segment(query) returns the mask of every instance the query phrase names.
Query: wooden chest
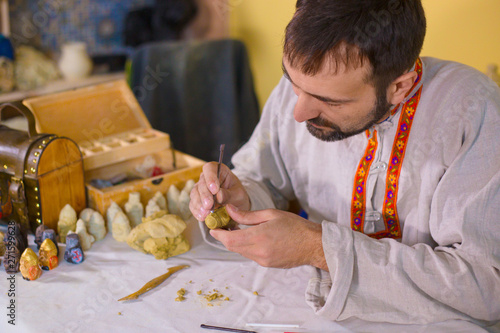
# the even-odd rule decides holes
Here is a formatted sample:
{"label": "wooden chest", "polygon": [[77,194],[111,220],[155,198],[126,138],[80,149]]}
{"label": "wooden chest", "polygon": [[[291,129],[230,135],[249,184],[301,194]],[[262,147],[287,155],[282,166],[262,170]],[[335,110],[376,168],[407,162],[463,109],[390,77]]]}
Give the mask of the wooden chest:
{"label": "wooden chest", "polygon": [[[79,146],[83,156],[84,170],[89,206],[104,215],[112,201],[124,206],[131,191],[140,192],[144,206],[157,191],[164,194],[172,184],[181,189],[187,180],[198,180],[204,161],[175,150],[171,145],[169,134],[152,129],[132,91],[124,80],[120,80],[65,92],[28,99],[22,102],[35,114],[37,131],[42,132],[53,133],[73,139]],[[162,171],[160,175],[132,180],[114,186],[98,189],[92,181],[97,179],[106,180],[133,173],[146,159],[153,160]]]}
{"label": "wooden chest", "polygon": [[86,199],[82,156],[76,143],[70,139],[52,134],[40,134],[36,133],[33,116],[27,108],[19,103],[7,103],[0,106],[0,112],[5,109],[11,109],[19,112],[26,117],[28,124],[28,132],[19,131],[0,125],[0,217],[6,221],[12,219],[20,223],[24,228],[34,230],[42,223],[56,231],[60,211],[67,203],[71,204],[78,213],[87,206]]}

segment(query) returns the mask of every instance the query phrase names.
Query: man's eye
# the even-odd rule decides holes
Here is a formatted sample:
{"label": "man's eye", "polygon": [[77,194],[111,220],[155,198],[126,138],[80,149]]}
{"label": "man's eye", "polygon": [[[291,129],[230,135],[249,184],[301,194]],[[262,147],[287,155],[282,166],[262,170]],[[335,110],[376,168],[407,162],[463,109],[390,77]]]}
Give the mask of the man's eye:
{"label": "man's eye", "polygon": [[343,106],[341,105],[343,104],[339,103],[326,102],[327,105],[334,107],[338,107]]}

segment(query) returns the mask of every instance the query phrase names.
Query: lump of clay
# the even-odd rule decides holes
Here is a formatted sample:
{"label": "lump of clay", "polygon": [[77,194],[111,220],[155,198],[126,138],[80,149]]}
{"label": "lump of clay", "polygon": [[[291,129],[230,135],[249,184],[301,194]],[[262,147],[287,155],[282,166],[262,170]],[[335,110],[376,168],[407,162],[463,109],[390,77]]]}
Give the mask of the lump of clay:
{"label": "lump of clay", "polygon": [[92,244],[95,240],[94,236],[90,235],[87,231],[84,221],[80,219],[80,220],[77,221],[76,228],[76,234],[78,234],[82,248],[85,252],[86,251],[90,249]]}
{"label": "lump of clay", "polygon": [[112,222],[112,235],[115,240],[122,242],[126,241],[128,236],[131,231],[131,229],[130,222],[126,214],[120,210],[115,216]]}
{"label": "lump of clay", "polygon": [[106,214],[107,228],[108,232],[112,232],[112,222],[115,216],[118,212],[123,212],[119,205],[116,202],[112,201],[106,212]]}
{"label": "lump of clay", "polygon": [[144,209],[142,204],[140,200],[140,192],[130,192],[129,195],[129,199],[124,208],[128,218],[132,227],[134,227],[140,224],[142,220],[144,213]]}
{"label": "lump of clay", "polygon": [[20,270],[24,280],[32,281],[37,279],[41,276],[42,272],[40,267],[38,258],[35,252],[30,248],[26,248],[21,256],[20,261]]}
{"label": "lump of clay", "polygon": [[39,254],[39,260],[41,268],[45,270],[52,270],[58,266],[58,261],[57,250],[55,245],[50,238],[46,238],[42,243],[40,247]]}
{"label": "lump of clay", "polygon": [[186,223],[178,216],[172,214],[168,214],[164,211],[161,211],[148,218],[143,218],[143,223],[133,229],[130,233],[127,239],[127,243],[133,248],[144,253],[153,254],[156,259],[165,259],[169,257],[181,254],[189,250],[189,244],[182,234],[186,227]]}
{"label": "lump of clay", "polygon": [[64,260],[70,263],[78,264],[84,261],[84,253],[81,247],[78,234],[72,232],[67,234],[66,241],[66,247],[64,255]]}
{"label": "lump of clay", "polygon": [[59,216],[58,227],[58,232],[61,242],[65,244],[65,240],[66,234],[70,231],[76,231],[77,214],[73,207],[67,203],[61,211]]}
{"label": "lump of clay", "polygon": [[148,217],[161,210],[167,211],[168,213],[167,207],[166,200],[164,196],[159,192],[156,192],[154,196],[150,199],[146,207],[146,212],[145,217]]}
{"label": "lump of clay", "polygon": [[167,195],[168,209],[170,214],[180,215],[180,210],[178,205],[180,193],[176,186],[175,185],[171,185],[167,193]]}
{"label": "lump of clay", "polygon": [[57,243],[55,231],[51,229],[47,228],[43,231],[42,238],[42,244],[45,239],[51,239],[55,246],[57,250],[57,255],[59,255],[59,248]]}
{"label": "lump of clay", "polygon": [[80,215],[80,219],[84,221],[87,230],[89,234],[91,234],[94,238],[96,242],[104,238],[106,234],[106,228],[104,219],[102,215],[98,212],[90,208],[87,208],[82,211]]}
{"label": "lump of clay", "polygon": [[166,259],[173,256],[179,255],[188,251],[190,248],[189,244],[185,238],[182,235],[174,238],[151,238],[147,239],[144,243],[144,247],[145,251],[154,255],[155,259]]}

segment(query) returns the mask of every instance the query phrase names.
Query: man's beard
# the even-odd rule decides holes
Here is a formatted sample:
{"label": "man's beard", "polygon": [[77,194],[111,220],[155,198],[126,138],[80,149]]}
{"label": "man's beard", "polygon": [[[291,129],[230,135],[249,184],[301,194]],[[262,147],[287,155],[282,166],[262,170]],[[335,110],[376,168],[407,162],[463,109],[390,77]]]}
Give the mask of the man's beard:
{"label": "man's beard", "polygon": [[[306,122],[306,126],[309,132],[315,137],[326,142],[332,142],[345,139],[363,132],[379,122],[382,118],[389,110],[391,105],[387,101],[386,93],[385,90],[382,94],[378,94],[375,107],[371,110],[367,117],[369,118],[365,124],[351,130],[343,131],[336,125],[320,117],[318,117],[311,119]],[[313,126],[312,124],[323,127],[326,127],[330,129],[320,129]]]}

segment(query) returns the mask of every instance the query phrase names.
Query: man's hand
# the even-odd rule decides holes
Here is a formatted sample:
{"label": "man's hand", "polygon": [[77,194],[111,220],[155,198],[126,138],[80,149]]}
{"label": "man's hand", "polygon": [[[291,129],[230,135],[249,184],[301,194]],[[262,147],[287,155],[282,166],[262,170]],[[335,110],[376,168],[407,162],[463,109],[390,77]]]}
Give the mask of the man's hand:
{"label": "man's hand", "polygon": [[238,178],[234,175],[226,165],[221,164],[220,169],[220,184],[217,178],[217,162],[209,162],[203,166],[203,170],[201,174],[198,182],[194,187],[190,194],[190,202],[189,207],[194,217],[200,221],[204,221],[214,203],[214,195],[216,195],[216,200],[218,204],[231,204],[241,209],[246,210],[250,210],[250,199],[245,189]]}
{"label": "man's hand", "polygon": [[240,224],[253,225],[253,227],[240,230],[234,230],[230,231],[218,229],[209,231],[212,236],[223,243],[228,250],[238,253],[266,267],[289,268],[304,265],[311,265],[324,270],[328,270],[322,246],[322,230],[321,225],[304,219],[297,215],[288,212],[272,209],[257,211],[242,211],[231,205],[227,205],[226,209],[233,220]]}

